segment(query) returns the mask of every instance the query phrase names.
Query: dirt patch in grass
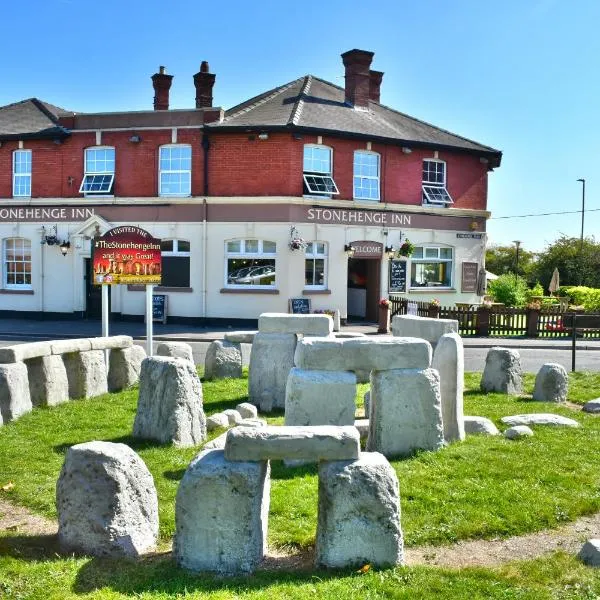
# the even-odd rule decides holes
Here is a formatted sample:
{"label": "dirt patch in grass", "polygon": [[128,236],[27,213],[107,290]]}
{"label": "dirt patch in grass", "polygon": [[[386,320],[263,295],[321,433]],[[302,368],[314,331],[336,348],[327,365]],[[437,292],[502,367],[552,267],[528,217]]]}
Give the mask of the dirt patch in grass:
{"label": "dirt patch in grass", "polygon": [[13,505],[4,499],[0,497],[0,531],[7,531],[23,533],[29,535],[56,535],[58,528],[57,523],[44,517],[39,516],[32,513],[25,508]]}

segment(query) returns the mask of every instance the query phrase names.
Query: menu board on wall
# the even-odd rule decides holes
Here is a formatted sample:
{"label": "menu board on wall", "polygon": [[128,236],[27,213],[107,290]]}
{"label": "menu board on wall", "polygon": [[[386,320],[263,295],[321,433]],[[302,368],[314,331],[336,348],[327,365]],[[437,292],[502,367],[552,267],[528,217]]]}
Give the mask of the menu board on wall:
{"label": "menu board on wall", "polygon": [[461,292],[468,292],[472,293],[476,292],[477,286],[478,267],[478,263],[470,262],[462,262],[462,275]]}
{"label": "menu board on wall", "polygon": [[309,314],[311,311],[311,302],[309,298],[290,298],[289,301],[289,312],[293,314]]}
{"label": "menu board on wall", "polygon": [[407,289],[407,284],[406,280],[407,274],[407,260],[390,260],[389,285],[389,292],[399,292],[404,293]]}

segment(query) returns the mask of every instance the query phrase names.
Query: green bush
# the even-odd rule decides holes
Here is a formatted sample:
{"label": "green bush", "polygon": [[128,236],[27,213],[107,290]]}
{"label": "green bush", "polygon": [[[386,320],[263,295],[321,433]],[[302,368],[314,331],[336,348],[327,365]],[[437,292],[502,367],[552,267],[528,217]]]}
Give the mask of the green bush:
{"label": "green bush", "polygon": [[526,282],[522,277],[511,274],[505,274],[500,276],[489,284],[489,292],[493,297],[495,301],[503,303],[509,307],[520,307],[525,305],[527,301],[527,296],[528,288]]}
{"label": "green bush", "polygon": [[584,310],[590,312],[596,312],[600,311],[600,289],[581,286],[566,286],[559,289],[559,294],[562,296],[567,296],[572,304],[580,306],[583,306]]}
{"label": "green bush", "polygon": [[526,290],[526,301],[527,303],[531,302],[533,297],[540,296],[544,296],[544,291],[541,282],[537,281],[533,288]]}

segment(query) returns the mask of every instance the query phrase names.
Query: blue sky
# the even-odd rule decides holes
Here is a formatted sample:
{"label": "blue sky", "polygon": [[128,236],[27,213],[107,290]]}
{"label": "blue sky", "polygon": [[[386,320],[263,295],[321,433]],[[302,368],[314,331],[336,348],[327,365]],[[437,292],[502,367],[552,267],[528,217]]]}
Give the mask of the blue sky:
{"label": "blue sky", "polygon": [[[503,164],[489,176],[489,207],[494,217],[581,210],[581,177],[587,178],[585,235],[600,235],[600,183],[594,172],[598,165],[600,40],[600,3],[596,0],[507,0],[496,4],[479,0],[381,1],[368,3],[351,0],[305,0],[300,3],[262,1],[221,3],[192,0],[102,0],[31,0],[26,4],[11,2],[2,6],[4,56],[0,86],[0,105],[33,96],[81,112],[150,109],[153,103],[150,76],[162,64],[175,76],[171,93],[171,108],[194,106],[193,75],[205,59],[217,75],[214,104],[226,107],[309,72],[343,86],[342,52],[355,47],[376,52],[372,68],[383,71],[382,103],[466,137],[504,151]],[[580,235],[581,213],[541,217],[491,220],[488,227],[491,242],[504,244],[520,238],[525,248],[539,251],[561,234]]]}

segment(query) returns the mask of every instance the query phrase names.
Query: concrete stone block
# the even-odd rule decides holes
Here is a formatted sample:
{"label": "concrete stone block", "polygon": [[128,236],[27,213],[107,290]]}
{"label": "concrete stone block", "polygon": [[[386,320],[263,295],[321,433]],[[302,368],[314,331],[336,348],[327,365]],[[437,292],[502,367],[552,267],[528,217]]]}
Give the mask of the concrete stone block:
{"label": "concrete stone block", "polygon": [[257,409],[253,404],[246,402],[237,404],[236,409],[242,417],[244,419],[257,418],[258,414]]}
{"label": "concrete stone block", "polygon": [[36,342],[20,344],[0,348],[0,363],[14,363],[23,361],[28,359],[48,356],[51,352],[50,342],[43,341],[41,342]]}
{"label": "concrete stone block", "polygon": [[182,479],[177,492],[175,516],[176,526],[173,553],[179,566],[194,571],[208,571],[226,574],[253,572],[264,557],[268,524],[270,469],[268,462],[229,462],[225,458],[222,450],[202,451],[189,465]]}
{"label": "concrete stone block", "polygon": [[289,373],[294,365],[294,354],[298,338],[292,333],[258,333],[255,337],[250,358],[249,373],[249,401],[260,408],[260,412],[270,412],[275,408],[283,409],[285,405],[286,384]]}
{"label": "concrete stone block", "polygon": [[328,336],[333,330],[333,320],[329,315],[323,314],[297,314],[275,313],[264,313],[259,316],[259,333],[300,334],[306,336]]}
{"label": "concrete stone block", "polygon": [[596,567],[600,567],[600,539],[588,539],[583,546],[577,556],[583,563],[589,566]]}
{"label": "concrete stone block", "polygon": [[285,406],[285,425],[353,425],[356,407],[355,399],[356,393],[356,377],[353,373],[345,371],[319,371],[294,368],[290,372],[287,384]]}
{"label": "concrete stone block", "polygon": [[133,428],[133,437],[155,440],[162,443],[171,443],[177,446],[186,447],[197,445],[206,438],[206,428],[202,402],[203,398],[201,382],[192,363],[186,359],[154,356],[144,359],[141,370],[137,411]]}
{"label": "concrete stone block", "polygon": [[487,353],[485,366],[480,385],[482,392],[496,392],[508,394],[522,394],[522,372],[520,356],[517,350],[499,347],[492,347]]}
{"label": "concrete stone block", "polygon": [[146,353],[144,348],[138,345],[134,345],[130,347],[115,349],[111,349],[109,357],[109,369],[107,383],[109,392],[116,392],[130,387],[138,382],[141,370],[142,361],[146,358]]}
{"label": "concrete stone block", "polygon": [[424,339],[408,338],[381,338],[365,337],[348,339],[340,338],[305,338],[299,341],[294,358],[295,366],[307,370],[351,371],[362,370],[370,371],[377,370],[428,368],[431,364],[432,346]]}
{"label": "concrete stone block", "polygon": [[399,369],[387,371],[374,371],[371,375],[370,431],[367,446],[368,450],[380,452],[388,457],[411,455],[417,449],[437,451],[444,446],[444,437],[439,377],[438,372],[433,369]]}
{"label": "concrete stone block", "polygon": [[59,542],[63,549],[95,556],[128,557],[137,557],[154,549],[157,541],[159,526],[157,494],[152,476],[139,456],[125,444],[94,441],[73,446],[67,452],[58,482],[56,495],[59,526],[58,533]]}
{"label": "concrete stone block", "polygon": [[121,349],[128,348],[133,346],[133,339],[131,336],[121,335],[116,336],[98,337],[90,338],[89,339],[92,350]]}
{"label": "concrete stone block", "polygon": [[236,331],[234,332],[226,332],[223,337],[225,341],[239,344],[241,343],[252,344],[255,336],[259,331]]}
{"label": "concrete stone block", "polygon": [[69,387],[66,369],[61,355],[48,355],[36,358],[32,358],[25,361],[28,375],[30,395],[32,404],[36,407],[43,406],[54,406],[69,400]]}
{"label": "concrete stone block", "polygon": [[524,425],[516,425],[505,430],[504,435],[506,439],[513,440],[521,439],[526,437],[530,437],[534,435],[534,433],[528,426]]}
{"label": "concrete stone block", "polygon": [[464,352],[462,340],[457,333],[451,333],[440,336],[433,355],[432,367],[438,371],[440,378],[440,387],[442,412],[445,442],[462,441],[465,437],[463,418],[464,366]]}
{"label": "concrete stone block", "polygon": [[62,353],[62,356],[67,375],[69,390],[69,397],[73,399],[93,397],[108,393],[106,364],[103,350],[90,350],[88,351],[78,351],[67,353]]}
{"label": "concrete stone block", "polygon": [[27,369],[23,362],[18,362],[9,364],[0,364],[0,413],[2,418],[0,423],[7,423],[18,418],[24,414],[32,411],[32,404],[29,389]]}
{"label": "concrete stone block", "polygon": [[222,412],[223,415],[227,417],[230,426],[238,425],[242,421],[242,417],[240,413],[236,410],[232,409],[227,409]]}
{"label": "concrete stone block", "polygon": [[72,339],[56,340],[49,342],[51,347],[51,354],[61,354],[88,351],[92,349],[90,339],[84,338],[76,338]]}
{"label": "concrete stone block", "polygon": [[227,341],[216,340],[210,343],[205,356],[205,363],[204,378],[207,380],[229,378],[240,378],[242,375],[242,351],[239,343],[234,343]]}
{"label": "concrete stone block", "polygon": [[466,434],[474,434],[493,435],[491,436],[499,435],[499,430],[491,420],[487,418],[478,416],[464,416],[463,420],[464,428]]}
{"label": "concrete stone block", "polygon": [[192,348],[190,344],[183,342],[178,342],[171,341],[167,342],[162,342],[157,345],[156,352],[156,356],[161,356],[185,359],[194,364]]}
{"label": "concrete stone block", "polygon": [[541,367],[536,376],[535,385],[533,395],[533,400],[547,402],[557,402],[561,403],[566,402],[568,393],[568,375],[566,369],[561,365],[557,363],[546,363]]}
{"label": "concrete stone block", "polygon": [[353,426],[336,427],[330,426],[312,426],[308,427],[290,426],[269,426],[262,428],[236,427],[228,431],[225,452],[226,460],[237,461],[260,461],[272,459],[306,460],[308,461],[356,459],[360,450],[358,430]]}
{"label": "concrete stone block", "polygon": [[458,333],[458,321],[451,319],[442,319],[416,316],[414,315],[395,315],[392,319],[392,334],[396,337],[412,337],[425,339],[434,346],[442,335],[450,333]]}
{"label": "concrete stone block", "polygon": [[206,417],[206,428],[208,432],[212,431],[219,428],[229,428],[229,420],[228,416],[222,413],[217,413],[210,416]]}
{"label": "concrete stone block", "polygon": [[527,413],[529,414],[524,414],[502,417],[501,420],[504,424],[512,426],[517,425],[540,425],[560,427],[580,427],[580,423],[573,419],[552,413]]}
{"label": "concrete stone block", "polygon": [[354,423],[355,428],[359,431],[360,438],[365,440],[368,438],[369,430],[369,419],[357,419]]}
{"label": "concrete stone block", "polygon": [[319,464],[319,496],[316,544],[316,564],[321,567],[338,568],[362,566],[368,564],[378,567],[398,565],[403,563],[403,538],[400,520],[400,498],[398,481],[394,470],[384,456],[378,453],[364,453],[355,461],[325,461]]}

